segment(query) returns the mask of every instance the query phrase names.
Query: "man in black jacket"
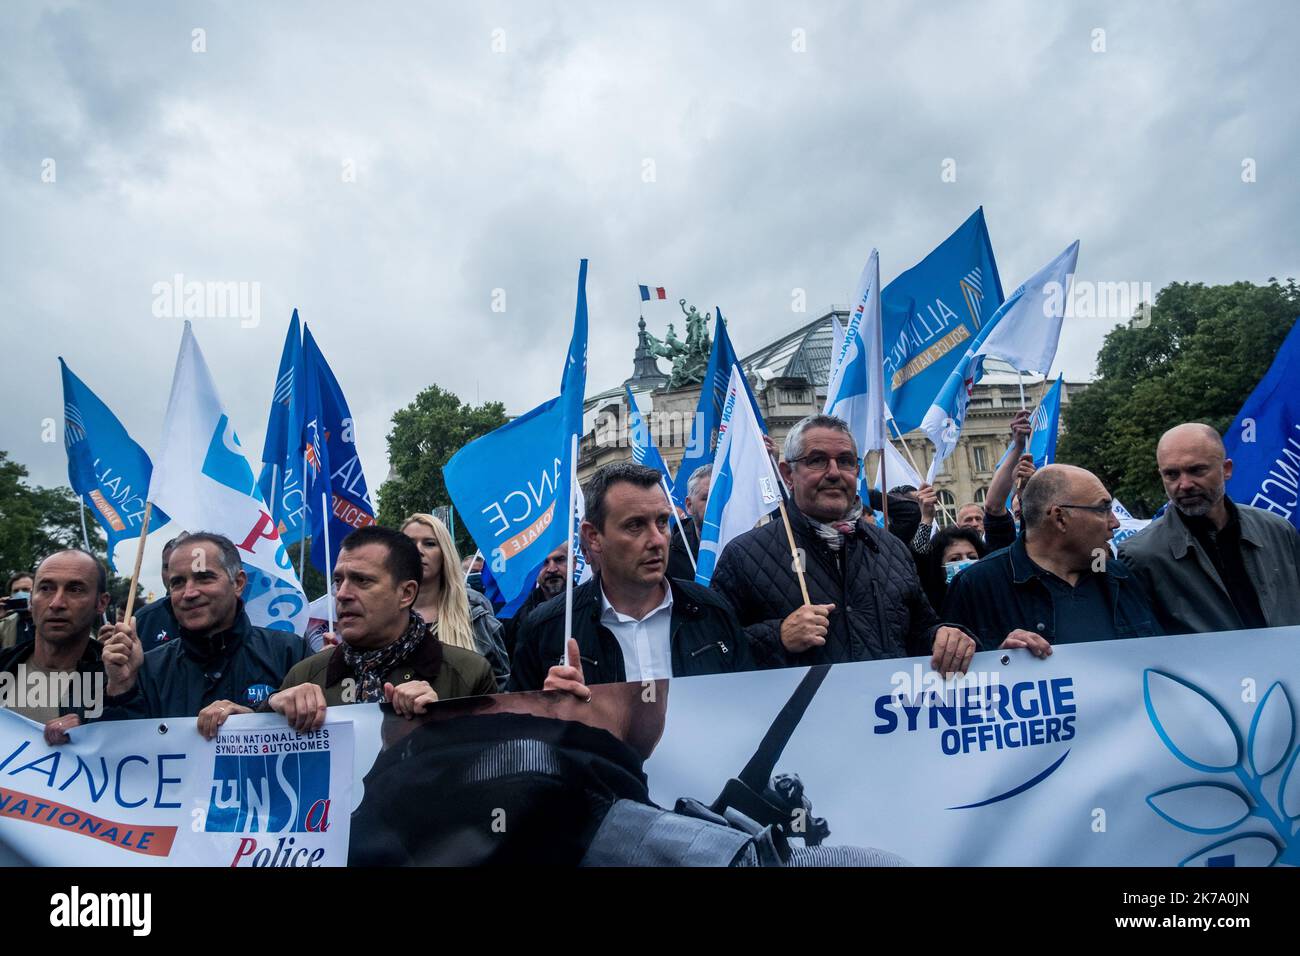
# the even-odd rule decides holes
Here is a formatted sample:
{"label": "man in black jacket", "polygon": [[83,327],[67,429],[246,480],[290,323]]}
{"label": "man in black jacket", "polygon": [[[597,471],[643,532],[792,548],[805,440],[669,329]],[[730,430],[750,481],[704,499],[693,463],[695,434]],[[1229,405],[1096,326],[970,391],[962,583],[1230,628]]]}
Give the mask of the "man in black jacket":
{"label": "man in black jacket", "polygon": [[710,585],[730,601],[760,666],[777,667],[930,655],[935,669],[947,674],[966,671],[976,648],[974,639],[960,628],[942,624],[925,597],[907,544],[862,519],[863,506],[856,490],[860,463],[855,442],[845,421],[828,415],[813,415],[798,422],[787,436],[780,471],[794,498],[787,510],[811,602],[804,603],[783,521],[778,519],[733,539],[723,550]]}
{"label": "man in black jacket", "polygon": [[99,715],[103,702],[104,683],[100,644],[93,636],[96,619],[109,604],[104,566],[91,553],[71,548],[46,557],[36,568],[31,602],[35,639],[0,652],[0,673],[13,678],[6,682],[19,699],[7,700],[8,694],[0,694],[0,705],[44,724],[46,741],[53,745],[67,742],[66,730]]}
{"label": "man in black jacket", "polygon": [[172,606],[180,626],[180,636],[144,654],[132,620],[101,630],[104,647],[103,661],[108,677],[108,696],[104,719],[183,717],[225,716],[249,712],[278,689],[289,669],[312,653],[305,640],[289,632],[252,626],[240,598],[247,579],[236,546],[224,536],[202,532],[185,536],[171,554],[166,574]]}
{"label": "man in black jacket", "polygon": [[564,594],[552,599],[532,613],[519,632],[510,690],[564,690],[586,697],[586,684],[633,681],[746,670],[753,667],[748,649],[729,606],[710,591],[689,581],[673,580],[666,573],[670,513],[657,470],[629,462],[606,465],[592,477],[585,492],[586,514],[581,527],[584,551],[597,558],[601,572],[573,591],[573,637],[568,650],[571,666],[564,666]]}

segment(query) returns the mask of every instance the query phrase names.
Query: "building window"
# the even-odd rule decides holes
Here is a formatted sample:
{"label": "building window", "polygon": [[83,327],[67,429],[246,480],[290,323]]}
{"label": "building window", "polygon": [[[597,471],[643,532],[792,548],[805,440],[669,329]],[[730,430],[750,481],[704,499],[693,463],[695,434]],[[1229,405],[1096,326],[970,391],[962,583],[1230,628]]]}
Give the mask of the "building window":
{"label": "building window", "polygon": [[974,446],[973,450],[975,471],[980,473],[988,471],[988,453],[986,447],[982,446]]}
{"label": "building window", "polygon": [[936,520],[941,528],[946,528],[955,522],[956,514],[956,503],[952,494],[946,490],[939,490],[937,494],[939,504],[939,508],[936,514]]}
{"label": "building window", "polygon": [[974,493],[974,502],[982,506],[985,502],[987,495],[988,487],[981,487]]}

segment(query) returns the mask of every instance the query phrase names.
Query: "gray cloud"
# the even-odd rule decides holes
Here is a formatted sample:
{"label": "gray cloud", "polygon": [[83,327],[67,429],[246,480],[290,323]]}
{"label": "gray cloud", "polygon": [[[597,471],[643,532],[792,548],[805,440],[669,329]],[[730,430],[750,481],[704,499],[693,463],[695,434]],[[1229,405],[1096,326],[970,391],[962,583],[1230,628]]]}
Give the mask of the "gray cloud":
{"label": "gray cloud", "polygon": [[[871,247],[879,246],[885,280],[913,264],[982,203],[1007,292],[1076,237],[1082,240],[1079,279],[1218,282],[1297,273],[1294,62],[1287,41],[1300,18],[1294,6],[1004,4],[672,4],[634,10],[595,4],[404,5],[10,5],[0,12],[0,306],[5,314],[4,447],[44,484],[67,480],[61,445],[40,442],[40,419],[62,417],[56,354],[97,390],[147,448],[158,440],[180,323],[151,315],[152,284],[173,277],[260,282],[261,325],[201,319],[195,329],[251,458],[257,458],[286,319],[300,307],[348,394],[371,487],[383,481],[389,416],[433,381],[471,401],[498,399],[518,413],[554,395],[571,319],[577,259],[591,257],[590,391],[612,386],[629,374],[641,281],[727,315],[737,348],[747,352],[846,297]],[[1058,363],[1071,378],[1087,378],[1110,320],[1067,322]],[[661,332],[676,306],[650,305],[646,321]],[[809,313],[791,312],[791,289],[806,289]],[[57,160],[58,182],[41,183],[43,158]],[[207,53],[191,53],[192,29],[206,29]],[[1258,182],[1240,181],[1244,158],[1258,162]],[[939,180],[946,157],[957,161],[957,182]],[[507,312],[489,309],[496,288],[507,290]],[[1095,28],[1105,29],[1106,53],[1091,51]],[[654,161],[655,182],[643,182],[643,161]],[[806,52],[793,50],[795,30],[805,31]]]}

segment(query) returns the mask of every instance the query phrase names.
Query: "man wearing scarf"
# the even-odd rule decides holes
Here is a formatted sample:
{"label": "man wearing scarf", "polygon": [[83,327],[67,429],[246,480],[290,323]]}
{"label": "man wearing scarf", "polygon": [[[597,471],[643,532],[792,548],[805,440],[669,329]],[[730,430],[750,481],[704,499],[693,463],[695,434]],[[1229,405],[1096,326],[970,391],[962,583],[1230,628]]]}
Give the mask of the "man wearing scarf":
{"label": "man wearing scarf", "polygon": [[300,732],[318,730],[324,722],[327,706],[355,703],[388,702],[401,717],[423,714],[433,701],[498,692],[489,662],[478,653],[442,643],[437,636],[437,624],[429,625],[413,609],[422,576],[420,554],[411,539],[395,529],[371,526],[352,531],[344,540],[334,572],[336,630],[343,642],[313,655],[290,670],[279,689],[268,701],[269,709],[285,716],[292,728]]}
{"label": "man wearing scarf", "polygon": [[[779,472],[792,493],[787,508],[796,549],[793,556],[783,522],[779,518],[733,539],[722,552],[710,584],[731,603],[761,667],[795,666],[929,655],[934,668],[945,674],[966,672],[976,648],[974,638],[958,626],[941,623],[925,597],[907,545],[863,518],[863,504],[856,490],[862,462],[848,424],[834,416],[812,415],[795,424],[786,439]],[[804,602],[795,567],[802,568],[810,600]]]}

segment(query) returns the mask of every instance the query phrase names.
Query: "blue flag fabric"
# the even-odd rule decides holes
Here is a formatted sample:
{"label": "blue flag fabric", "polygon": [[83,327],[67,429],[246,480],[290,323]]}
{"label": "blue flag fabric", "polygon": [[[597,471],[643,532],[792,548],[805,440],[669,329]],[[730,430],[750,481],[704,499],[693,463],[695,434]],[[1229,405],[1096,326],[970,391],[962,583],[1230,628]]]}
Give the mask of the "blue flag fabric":
{"label": "blue flag fabric", "polygon": [[442,469],[449,495],[485,559],[485,594],[490,580],[499,599],[508,607],[517,606],[532,588],[547,555],[567,541],[571,437],[580,434],[585,387],[588,320],[586,293],[587,259],[580,262],[574,324],[559,395],[460,449]]}
{"label": "blue flag fabric", "polygon": [[[718,430],[727,394],[732,367],[741,367],[728,335],[725,321],[719,308],[714,307],[717,316],[711,353],[692,426],[691,440],[679,465],[672,488],[672,498],[677,506],[684,509],[690,475],[702,465],[712,465],[715,456],[714,435]],[[767,435],[766,425],[742,367],[741,381],[760,431]]]}
{"label": "blue flag fabric", "polygon": [[[114,549],[120,541],[139,537],[152,473],[151,460],[106,405],[71,371],[60,356],[60,364],[65,407],[65,445],[70,485],[106,532],[108,564],[115,570]],[[150,529],[160,528],[170,520],[166,513],[155,506],[150,517]]]}
{"label": "blue flag fabric", "polygon": [[302,471],[304,397],[303,393],[304,369],[302,339],[298,312],[295,308],[287,332],[273,393],[262,457],[263,466],[258,481],[259,489],[277,525],[282,542],[287,546],[297,543],[307,532],[308,513]]}
{"label": "blue flag fabric", "polygon": [[882,305],[886,399],[902,433],[920,426],[933,401],[973,338],[1005,300],[981,206],[950,236],[914,267],[904,272],[883,288]]}
{"label": "blue flag fabric", "polygon": [[637,463],[657,470],[671,482],[673,477],[666,465],[632,393],[629,386],[625,385],[625,392],[628,409],[628,434],[633,461]]}
{"label": "blue flag fabric", "polygon": [[1224,435],[1227,457],[1233,461],[1233,473],[1227,484],[1227,491],[1234,501],[1270,511],[1281,516],[1300,530],[1300,390],[1296,384],[1300,379],[1300,320],[1296,320],[1265,375],[1246,401],[1237,417]]}
{"label": "blue flag fabric", "polygon": [[[311,562],[323,573],[328,575],[336,562],[343,538],[354,529],[374,524],[374,512],[355,442],[353,421],[345,396],[308,328],[304,323],[303,356],[305,395],[303,440],[316,440],[317,462],[308,464],[307,507],[310,514]],[[329,522],[329,553],[325,547],[325,520]]]}

